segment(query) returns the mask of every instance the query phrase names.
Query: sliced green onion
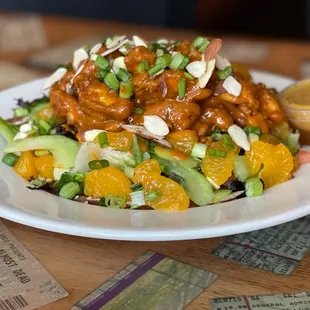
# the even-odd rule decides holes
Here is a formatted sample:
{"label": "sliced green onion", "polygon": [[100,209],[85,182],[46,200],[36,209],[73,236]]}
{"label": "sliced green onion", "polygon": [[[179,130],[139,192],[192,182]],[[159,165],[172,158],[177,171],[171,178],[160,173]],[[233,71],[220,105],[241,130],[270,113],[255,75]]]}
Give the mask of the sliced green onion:
{"label": "sliced green onion", "polygon": [[149,202],[151,202],[155,201],[160,198],[161,195],[159,191],[158,190],[154,190],[152,191],[148,193],[147,193],[146,197]]}
{"label": "sliced green onion", "polygon": [[159,57],[163,55],[164,55],[164,51],[161,49],[157,49],[156,52],[156,56]]}
{"label": "sliced green onion", "polygon": [[178,80],[178,97],[179,99],[183,99],[185,97],[186,91],[186,79],[184,78]]}
{"label": "sliced green onion", "polygon": [[100,69],[100,71],[99,69],[96,75],[98,79],[102,82],[103,82],[105,77],[106,77],[109,72],[108,70],[104,70]]}
{"label": "sliced green onion", "polygon": [[177,41],[175,42],[174,43],[174,47],[176,47],[180,46],[181,42],[182,41]]}
{"label": "sliced green onion", "polygon": [[214,148],[210,148],[207,153],[210,156],[225,158],[227,153],[227,152],[223,150],[219,150]]}
{"label": "sliced green onion", "polygon": [[125,196],[116,196],[112,194],[109,194],[105,199],[105,205],[110,208],[121,208],[125,206],[127,201]]}
{"label": "sliced green onion", "polygon": [[136,161],[137,164],[140,164],[143,160],[143,155],[139,145],[138,139],[136,135],[134,135],[132,141],[132,147],[134,155],[134,157]]}
{"label": "sliced green onion", "polygon": [[47,135],[49,132],[51,128],[51,125],[46,121],[41,119],[40,121],[39,119],[38,125],[39,133],[42,135]]}
{"label": "sliced green onion", "polygon": [[246,196],[249,197],[261,196],[263,192],[263,186],[264,188],[262,181],[257,177],[256,177],[248,179],[245,183],[245,188]]}
{"label": "sliced green onion", "polygon": [[13,153],[8,153],[4,155],[2,159],[2,162],[7,165],[13,167],[17,160],[18,160],[19,156],[18,156]]}
{"label": "sliced green onion", "polygon": [[142,184],[140,183],[134,183],[136,184],[132,184],[131,187],[132,191],[139,191],[143,190]]}
{"label": "sliced green onion", "polygon": [[111,72],[109,73],[108,73],[104,79],[104,81],[106,84],[110,89],[115,91],[119,89],[120,88],[120,84],[115,75]]}
{"label": "sliced green onion", "polygon": [[210,136],[212,140],[216,142],[217,141],[221,140],[222,136],[222,134],[220,133],[214,133]]}
{"label": "sliced green onion", "polygon": [[128,82],[130,80],[131,76],[131,74],[129,72],[122,68],[118,68],[116,74],[117,78],[121,81],[124,82]]}
{"label": "sliced green onion", "polygon": [[101,148],[106,148],[108,145],[108,141],[107,134],[106,132],[102,132],[98,134],[98,138],[99,142]]}
{"label": "sliced green onion", "polygon": [[136,107],[134,109],[133,107],[133,112],[137,114],[141,114],[140,115],[144,114],[144,109]]}
{"label": "sliced green onion", "polygon": [[119,96],[122,98],[128,99],[132,97],[134,92],[133,86],[132,82],[128,81],[130,82],[122,82],[120,83],[120,87]]}
{"label": "sliced green onion", "polygon": [[126,167],[124,171],[125,175],[129,178],[131,179],[134,175],[134,168],[130,167]]}
{"label": "sliced green onion", "polygon": [[137,208],[137,207],[145,205],[144,192],[143,190],[138,190],[140,191],[137,191],[130,193],[131,201],[131,208]]}
{"label": "sliced green onion", "polygon": [[38,178],[36,179],[34,179],[29,182],[29,186],[27,187],[32,188],[39,188],[45,185],[46,184],[46,180],[42,180]]}
{"label": "sliced green onion", "polygon": [[260,127],[256,127],[252,126],[254,127],[246,126],[248,127],[244,127],[244,130],[247,135],[249,135],[251,133],[258,135],[262,134],[261,133]]}
{"label": "sliced green onion", "polygon": [[207,46],[209,45],[210,41],[209,41],[205,39],[205,40],[201,45],[199,48],[199,52],[203,54],[205,51]]}
{"label": "sliced green onion", "polygon": [[169,64],[169,68],[173,70],[179,69],[178,68],[181,64],[184,58],[184,56],[179,52],[178,51],[172,59],[171,63]]}
{"label": "sliced green onion", "polygon": [[107,70],[109,69],[109,61],[102,56],[101,55],[97,55],[95,62],[95,63],[100,69]]}
{"label": "sliced green onion", "polygon": [[163,69],[168,66],[171,62],[171,58],[170,54],[165,54],[157,58],[156,63],[154,64],[158,65],[161,65]]}
{"label": "sliced green onion", "polygon": [[199,143],[195,143],[191,153],[191,156],[200,158],[204,158],[206,154],[207,146],[206,144]]}
{"label": "sliced green onion", "polygon": [[217,74],[219,78],[219,79],[223,80],[225,79],[232,74],[232,68],[231,66],[227,66],[226,68],[222,70],[218,70],[217,73]]}
{"label": "sliced green onion", "polygon": [[204,44],[206,42],[204,41],[208,41],[205,38],[201,37],[197,37],[191,45],[191,51],[192,51],[196,48],[198,48]]}
{"label": "sliced green onion", "polygon": [[186,57],[185,55],[181,63],[178,68],[178,69],[183,70],[185,67],[189,62],[189,58],[186,54]]}
{"label": "sliced green onion", "polygon": [[149,76],[153,76],[165,68],[161,67],[163,66],[158,64],[154,66],[148,70],[148,72]]}
{"label": "sliced green onion", "polygon": [[94,170],[104,168],[109,166],[109,161],[104,159],[102,160],[93,160],[88,163],[89,168],[92,170]]}
{"label": "sliced green onion", "polygon": [[235,149],[235,145],[231,137],[227,134],[222,134],[222,139],[223,143],[227,150],[231,150]]}
{"label": "sliced green onion", "polygon": [[99,206],[106,207],[108,206],[105,204],[105,198],[103,197],[101,197],[99,201]]}
{"label": "sliced green onion", "polygon": [[70,199],[74,198],[80,191],[80,187],[78,183],[76,182],[71,182],[66,184],[60,189],[59,196],[63,198]]}
{"label": "sliced green onion", "polygon": [[147,152],[143,152],[143,160],[147,160],[151,158],[150,154]]}
{"label": "sliced green onion", "polygon": [[17,107],[14,111],[14,117],[19,117],[28,116],[29,114],[29,113],[28,109],[20,107],[18,109]]}
{"label": "sliced green onion", "polygon": [[259,141],[259,136],[257,134],[249,133],[248,137],[249,139],[250,144],[254,143],[255,142]]}
{"label": "sliced green onion", "polygon": [[53,188],[59,189],[63,187],[64,185],[73,181],[73,175],[69,172],[64,172],[61,176],[59,180],[52,185]]}
{"label": "sliced green onion", "polygon": [[190,74],[188,72],[184,72],[184,76],[190,80],[194,80],[194,77]]}
{"label": "sliced green onion", "polygon": [[138,68],[138,73],[142,73],[142,72],[147,70],[149,67],[148,63],[147,61],[143,61],[139,63]]}
{"label": "sliced green onion", "polygon": [[39,157],[44,156],[51,154],[48,150],[38,150],[40,149],[34,151],[35,156]]}

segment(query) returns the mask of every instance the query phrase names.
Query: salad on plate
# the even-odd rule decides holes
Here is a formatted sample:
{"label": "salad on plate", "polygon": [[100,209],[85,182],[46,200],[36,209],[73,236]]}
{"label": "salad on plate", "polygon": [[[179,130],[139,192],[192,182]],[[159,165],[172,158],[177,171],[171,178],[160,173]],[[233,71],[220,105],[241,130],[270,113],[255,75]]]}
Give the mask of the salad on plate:
{"label": "salad on plate", "polygon": [[192,41],[171,41],[163,39],[149,42],[140,37],[115,36],[108,38],[92,47],[82,47],[74,51],[72,62],[59,66],[41,87],[48,95],[33,101],[18,100],[12,119],[0,119],[0,132],[7,143],[3,150],[2,161],[28,182],[27,186],[32,190],[38,189],[47,191],[63,198],[110,208],[144,209],[170,211],[180,211],[245,197],[261,196],[266,189],[289,180],[298,168],[299,133],[291,128],[277,98],[277,92],[261,83],[255,84],[246,68],[232,62],[220,55],[222,40],[199,37]]}

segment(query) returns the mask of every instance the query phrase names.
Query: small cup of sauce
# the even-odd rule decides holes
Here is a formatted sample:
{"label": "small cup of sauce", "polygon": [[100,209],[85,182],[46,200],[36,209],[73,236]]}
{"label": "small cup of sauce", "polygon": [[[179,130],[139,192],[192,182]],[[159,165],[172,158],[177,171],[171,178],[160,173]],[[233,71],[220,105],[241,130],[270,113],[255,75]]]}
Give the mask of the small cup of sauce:
{"label": "small cup of sauce", "polygon": [[283,109],[286,113],[289,121],[294,128],[299,130],[301,136],[300,140],[302,144],[310,144],[310,79],[308,80],[304,80],[297,83],[288,87],[281,92],[278,97],[281,105]]}

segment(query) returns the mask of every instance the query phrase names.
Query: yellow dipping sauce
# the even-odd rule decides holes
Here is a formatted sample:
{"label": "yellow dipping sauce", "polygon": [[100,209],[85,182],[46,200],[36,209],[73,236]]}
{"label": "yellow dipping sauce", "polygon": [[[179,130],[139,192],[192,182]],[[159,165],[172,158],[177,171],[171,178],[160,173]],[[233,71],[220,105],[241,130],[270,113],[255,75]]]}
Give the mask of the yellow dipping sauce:
{"label": "yellow dipping sauce", "polygon": [[283,90],[279,95],[279,100],[281,105],[283,109],[286,113],[289,121],[293,127],[299,130],[301,135],[301,144],[310,144],[310,80],[304,80],[293,85]]}

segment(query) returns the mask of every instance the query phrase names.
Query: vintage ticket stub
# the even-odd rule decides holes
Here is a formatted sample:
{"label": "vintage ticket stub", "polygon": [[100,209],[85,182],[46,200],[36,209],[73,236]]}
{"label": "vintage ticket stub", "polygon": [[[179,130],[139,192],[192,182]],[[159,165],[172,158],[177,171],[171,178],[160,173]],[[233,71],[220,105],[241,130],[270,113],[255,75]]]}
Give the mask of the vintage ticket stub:
{"label": "vintage ticket stub", "polygon": [[64,289],[48,272],[37,260],[15,237],[6,227],[0,220],[0,223],[0,305],[0,310],[15,310],[19,309],[26,310],[31,310],[60,299],[68,295]]}
{"label": "vintage ticket stub", "polygon": [[217,275],[206,270],[198,268],[192,266],[175,260],[158,253],[149,251],[138,258],[112,278],[107,281],[100,287],[73,307],[72,310],[95,310],[99,309],[108,310],[116,309],[129,310],[168,310],[177,310],[182,309],[217,279]]}
{"label": "vintage ticket stub", "polygon": [[0,51],[7,52],[19,51],[23,51],[42,48],[47,45],[47,40],[42,20],[40,16],[36,15],[22,16],[9,17],[3,16],[0,20]]}
{"label": "vintage ticket stub", "polygon": [[289,310],[310,310],[310,292],[299,292],[301,293],[279,294],[271,295],[249,296],[228,297],[222,298],[217,298],[212,300],[211,305],[211,310],[238,310],[242,309],[253,310],[257,309],[266,310],[270,309]]}
{"label": "vintage ticket stub", "polygon": [[230,236],[223,241],[217,248],[212,251],[212,254],[221,258],[227,259],[247,265],[260,268],[281,275],[289,275],[296,267],[310,248],[310,216],[308,216],[297,220],[277,226],[261,230]]}

